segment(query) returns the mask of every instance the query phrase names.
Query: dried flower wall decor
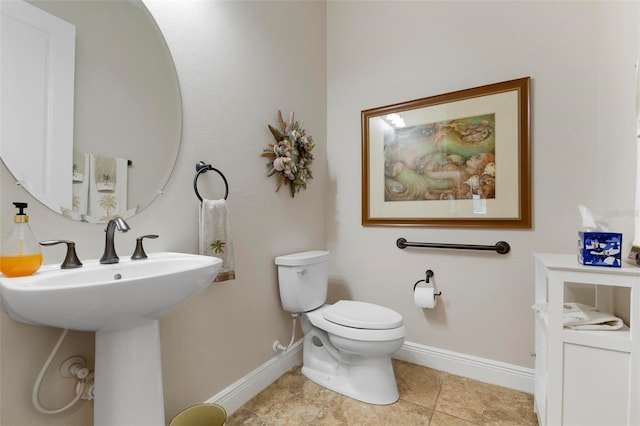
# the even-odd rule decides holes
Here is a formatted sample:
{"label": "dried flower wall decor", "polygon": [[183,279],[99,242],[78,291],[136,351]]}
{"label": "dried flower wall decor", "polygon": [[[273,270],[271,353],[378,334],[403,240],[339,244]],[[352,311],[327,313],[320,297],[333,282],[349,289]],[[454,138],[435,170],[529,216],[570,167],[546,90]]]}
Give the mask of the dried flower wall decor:
{"label": "dried flower wall decor", "polygon": [[300,122],[294,120],[294,113],[290,112],[289,121],[285,122],[280,111],[278,111],[278,119],[279,129],[269,125],[267,125],[276,142],[263,149],[261,156],[270,158],[267,164],[268,172],[268,177],[274,175],[278,176],[278,184],[276,188],[276,193],[284,185],[289,185],[292,198],[301,189],[306,189],[308,181],[312,179],[311,165],[313,160],[312,150],[314,145],[312,136],[307,135]]}

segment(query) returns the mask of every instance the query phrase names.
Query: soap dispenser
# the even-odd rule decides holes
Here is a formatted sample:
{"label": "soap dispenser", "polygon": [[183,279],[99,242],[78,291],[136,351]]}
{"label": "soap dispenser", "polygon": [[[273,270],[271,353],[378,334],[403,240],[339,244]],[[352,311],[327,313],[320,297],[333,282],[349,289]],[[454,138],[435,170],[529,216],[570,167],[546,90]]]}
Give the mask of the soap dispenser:
{"label": "soap dispenser", "polygon": [[28,216],[24,211],[27,207],[27,203],[14,202],[15,207],[18,209],[18,213],[14,216],[14,226],[7,238],[2,244],[0,255],[0,270],[5,276],[12,277],[27,276],[32,274],[38,270],[42,263],[42,255],[38,244],[28,224]]}

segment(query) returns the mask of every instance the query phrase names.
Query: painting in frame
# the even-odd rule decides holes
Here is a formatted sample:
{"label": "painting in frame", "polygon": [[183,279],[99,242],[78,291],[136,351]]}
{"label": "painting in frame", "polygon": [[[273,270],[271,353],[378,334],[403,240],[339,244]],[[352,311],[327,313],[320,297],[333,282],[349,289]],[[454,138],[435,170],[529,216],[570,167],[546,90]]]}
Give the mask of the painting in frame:
{"label": "painting in frame", "polygon": [[529,115],[529,95],[530,77],[507,81],[361,111],[362,143],[362,226],[417,226],[495,228],[531,228],[531,197]]}

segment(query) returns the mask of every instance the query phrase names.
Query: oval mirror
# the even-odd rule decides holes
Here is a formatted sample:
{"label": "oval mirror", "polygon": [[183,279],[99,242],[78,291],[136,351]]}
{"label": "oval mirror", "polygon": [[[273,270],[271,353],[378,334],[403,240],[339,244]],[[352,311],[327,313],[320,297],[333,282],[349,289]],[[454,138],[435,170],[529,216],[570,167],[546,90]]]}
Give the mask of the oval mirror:
{"label": "oval mirror", "polygon": [[[182,127],[182,106],[176,70],[166,42],[152,15],[140,0],[86,0],[82,1],[46,0],[2,0],[2,123],[1,158],[18,183],[49,208],[72,219],[86,222],[101,223],[114,216],[129,217],[145,208],[161,193],[173,170],[179,149]],[[55,29],[33,34],[25,32],[23,19],[11,16],[13,8],[37,20],[38,25],[50,25]],[[6,59],[11,53],[11,43],[19,47],[18,56],[23,59],[27,50],[34,50],[36,59],[21,65],[23,69],[6,69],[5,64],[19,62]],[[62,71],[50,70],[62,63],[61,58],[72,61]],[[45,86],[57,78],[63,83],[53,87]],[[71,103],[55,105],[66,97]],[[42,61],[45,71],[35,72]],[[42,51],[51,64],[41,60]],[[66,43],[72,53],[64,53]],[[33,117],[45,117],[40,123]],[[36,84],[29,81],[34,73]],[[56,39],[56,31],[61,33],[60,40]],[[58,131],[58,140],[52,137]]]}

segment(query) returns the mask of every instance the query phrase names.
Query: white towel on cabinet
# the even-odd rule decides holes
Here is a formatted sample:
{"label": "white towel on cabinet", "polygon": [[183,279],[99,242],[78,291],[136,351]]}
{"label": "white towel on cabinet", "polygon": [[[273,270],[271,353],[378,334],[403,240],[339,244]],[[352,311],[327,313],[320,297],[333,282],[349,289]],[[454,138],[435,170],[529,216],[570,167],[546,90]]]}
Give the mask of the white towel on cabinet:
{"label": "white towel on cabinet", "polygon": [[230,218],[227,204],[225,200],[213,200],[203,199],[199,215],[199,254],[221,258],[222,262],[222,266],[214,281],[218,282],[235,279],[234,258],[233,242],[231,236]]}
{"label": "white towel on cabinet", "polygon": [[[600,312],[594,307],[578,303],[563,303],[563,324],[565,328],[576,330],[616,330],[624,327],[624,322],[619,318],[611,314]],[[545,320],[548,318],[548,304],[544,303],[532,306],[532,308],[540,313]]]}

